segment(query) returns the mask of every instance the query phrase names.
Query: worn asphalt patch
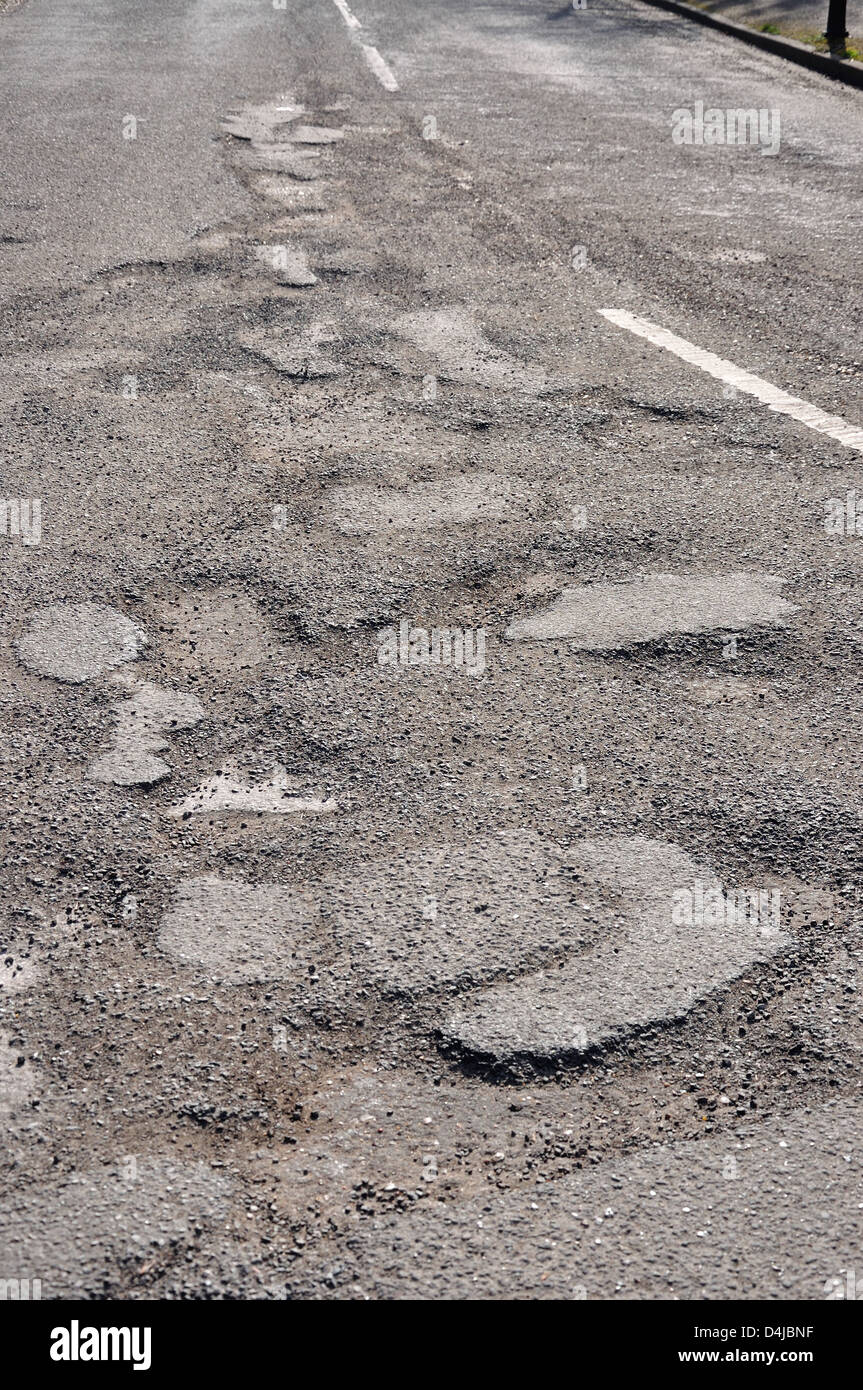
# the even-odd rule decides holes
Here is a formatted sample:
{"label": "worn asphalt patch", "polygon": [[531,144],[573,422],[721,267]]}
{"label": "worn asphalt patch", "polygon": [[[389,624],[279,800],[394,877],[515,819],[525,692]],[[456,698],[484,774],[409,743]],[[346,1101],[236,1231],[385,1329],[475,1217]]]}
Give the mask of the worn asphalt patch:
{"label": "worn asphalt patch", "polygon": [[239,340],[242,345],[280,372],[290,377],[299,377],[305,379],[326,378],[343,374],[345,366],[331,357],[324,349],[326,345],[337,341],[338,336],[333,324],[321,321],[316,321],[295,330],[256,329],[241,333]]}
{"label": "worn asphalt patch", "polygon": [[253,254],[256,260],[273,270],[279,283],[296,288],[308,288],[318,283],[318,279],[310,268],[306,252],[300,248],[277,244],[263,244],[255,247]]}
{"label": "worn asphalt patch", "polygon": [[[29,1104],[37,1089],[35,1069],[21,1047],[19,1040],[0,1032],[0,1116],[7,1120],[21,1113]],[[3,1248],[0,1240],[0,1251]]]}
{"label": "worn asphalt patch", "polygon": [[439,482],[416,483],[403,490],[383,487],[349,486],[332,488],[327,494],[323,512],[328,522],[347,534],[359,534],[403,529],[408,530],[488,520],[502,520],[509,511],[511,488],[507,480],[492,474],[476,474],[445,479]]}
{"label": "worn asphalt patch", "polygon": [[284,767],[276,766],[271,778],[251,785],[241,781],[229,772],[220,772],[199,787],[171,809],[170,816],[177,818],[209,812],[250,812],[264,814],[328,813],[337,809],[337,802],[332,799],[322,799],[300,794],[295,779],[289,777]]}
{"label": "worn asphalt patch", "polygon": [[32,671],[64,682],[82,683],[137,658],[148,641],[144,631],[118,611],[102,604],[87,602],[79,604],[57,603],[40,610],[34,615],[16,644],[20,660]]}
{"label": "worn asphalt patch", "polygon": [[541,962],[546,954],[574,948],[590,936],[589,905],[576,905],[574,894],[560,874],[557,853],[530,832],[503,832],[459,845],[421,846],[399,858],[377,860],[357,866],[351,874],[326,877],[320,887],[331,918],[338,947],[347,952],[357,972],[399,992],[414,993],[456,982],[467,985]]}
{"label": "worn asphalt patch", "polygon": [[381,1067],[368,1060],[360,1066],[323,1078],[297,1101],[306,1125],[297,1142],[276,1153],[266,1148],[257,1155],[256,1170],[264,1180],[276,1178],[276,1207],[296,1219],[307,1219],[310,1211],[330,1223],[351,1227],[355,1224],[357,1195],[376,1196],[382,1212],[401,1197],[425,1198],[436,1193],[471,1195],[482,1182],[481,1173],[501,1171],[508,1162],[521,1160],[537,1132],[555,1122],[565,1122],[567,1102],[510,1088],[466,1087],[463,1078],[439,1077],[434,1081],[407,1070]]}
{"label": "worn asphalt patch", "polygon": [[299,181],[311,181],[321,177],[321,172],[317,162],[320,158],[319,148],[287,143],[267,144],[256,142],[251,145],[251,155],[247,162],[251,169],[265,172],[283,174]]}
{"label": "worn asphalt patch", "polygon": [[13,944],[1,944],[0,949],[0,995],[20,992],[32,986],[38,978],[39,971],[32,957],[30,948],[23,949]]}
{"label": "worn asphalt patch", "polygon": [[277,646],[257,603],[246,594],[224,591],[200,592],[183,595],[179,601],[161,605],[159,611],[163,636],[163,649],[174,667],[178,667],[184,679],[191,677],[222,683],[246,680],[255,669],[275,653]]}
{"label": "worn asphalt patch", "polygon": [[222,130],[237,139],[248,141],[269,141],[274,138],[277,131],[297,120],[303,111],[303,107],[290,102],[286,99],[284,103],[273,103],[257,105],[249,104],[222,118]]}
{"label": "worn asphalt patch", "polygon": [[508,389],[535,395],[547,386],[547,375],[544,369],[530,366],[499,350],[488,340],[473,311],[462,307],[402,314],[392,324],[392,330],[438,362],[438,372],[444,379],[496,389]]}
{"label": "worn asphalt patch", "polygon": [[161,948],[187,965],[200,969],[208,979],[236,985],[298,976],[304,968],[303,961],[315,950],[311,932],[315,912],[310,900],[298,889],[277,884],[251,885],[210,875],[186,879],[178,884],[175,902],[162,919],[157,936]]}
{"label": "worn asphalt patch", "polygon": [[583,1054],[644,1027],[680,1018],[711,991],[732,981],[756,961],[764,960],[788,946],[789,939],[769,913],[769,897],[748,911],[734,898],[725,897],[717,879],[704,872],[679,847],[640,837],[614,836],[578,843],[565,858],[580,887],[605,903],[600,937],[586,951],[536,974],[486,989],[462,1002],[443,1022],[442,1037],[467,1052],[501,1063],[522,1056],[536,1060]]}
{"label": "worn asphalt patch", "polygon": [[300,124],[292,127],[287,137],[290,142],[304,144],[321,145],[334,143],[344,138],[344,132],[341,128],[316,126]]}
{"label": "worn asphalt patch", "polygon": [[195,696],[164,689],[147,681],[131,684],[129,697],[115,707],[116,722],[111,749],[93,762],[88,769],[88,776],[94,780],[125,786],[154,784],[171,774],[170,764],[155,755],[170,747],[166,734],[192,727],[204,717],[204,708]]}
{"label": "worn asphalt patch", "polygon": [[797,606],[783,599],[778,592],[786,580],[772,575],[738,573],[734,574],[692,575],[656,574],[625,583],[601,583],[567,588],[544,613],[514,621],[504,633],[510,641],[566,639],[585,650],[621,650],[631,645],[681,633],[695,634],[713,630],[742,630],[755,625],[785,626],[784,619],[797,611]]}

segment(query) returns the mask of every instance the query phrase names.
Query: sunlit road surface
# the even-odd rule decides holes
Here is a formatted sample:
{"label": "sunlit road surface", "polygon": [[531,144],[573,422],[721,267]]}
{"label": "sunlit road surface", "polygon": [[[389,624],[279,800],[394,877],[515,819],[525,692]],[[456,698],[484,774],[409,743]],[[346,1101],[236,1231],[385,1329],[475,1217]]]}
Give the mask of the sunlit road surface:
{"label": "sunlit road surface", "polygon": [[0,14],[0,95],[6,114],[2,204],[3,712],[5,839],[0,986],[0,1101],[7,1144],[0,1235],[9,1278],[40,1272],[43,1298],[839,1298],[861,1231],[860,1138],[861,627],[863,504],[860,309],[861,105],[854,91],[633,0],[549,12],[535,3],[209,3],[29,0]]}

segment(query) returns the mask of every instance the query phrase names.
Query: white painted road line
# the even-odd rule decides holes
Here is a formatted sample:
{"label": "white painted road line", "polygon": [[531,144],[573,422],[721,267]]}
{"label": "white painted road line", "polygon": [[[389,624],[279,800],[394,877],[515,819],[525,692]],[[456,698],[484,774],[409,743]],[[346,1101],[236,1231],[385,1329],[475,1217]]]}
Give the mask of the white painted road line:
{"label": "white painted road line", "polygon": [[598,312],[611,322],[674,354],[720,380],[754,397],[776,412],[785,414],[836,440],[845,446],[863,452],[863,429],[852,425],[840,417],[829,415],[818,408],[774,386],[765,380],[738,367],[734,364],[694,345],[667,330],[623,310],[602,309]]}
{"label": "white painted road line", "polygon": [[[375,46],[363,44],[361,46],[366,63],[381,84],[386,90],[394,92],[399,90],[397,81],[392,71]],[[334,0],[334,3],[342,16],[348,28],[359,31],[362,27],[361,23],[351,11],[345,0]]]}
{"label": "white painted road line", "polygon": [[350,9],[345,0],[334,0],[334,3],[344,19],[346,24],[349,28],[358,29],[361,27],[360,22],[353,14]]}
{"label": "white painted road line", "polygon": [[398,84],[390,68],[375,47],[363,44],[362,48],[367,64],[386,90],[394,92],[398,90]]}

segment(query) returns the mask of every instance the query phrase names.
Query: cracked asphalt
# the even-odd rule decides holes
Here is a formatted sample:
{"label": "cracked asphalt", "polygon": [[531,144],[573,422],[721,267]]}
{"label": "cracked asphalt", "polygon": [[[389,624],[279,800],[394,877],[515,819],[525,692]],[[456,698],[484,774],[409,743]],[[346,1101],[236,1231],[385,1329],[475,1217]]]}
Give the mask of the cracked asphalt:
{"label": "cracked asphalt", "polygon": [[[40,1279],[44,1299],[819,1299],[840,1297],[863,1237],[860,963],[863,583],[860,225],[863,120],[858,92],[634,0],[592,0],[580,11],[519,0],[356,1],[29,0],[0,7],[4,182],[0,198],[2,702],[3,860],[0,894],[0,1279]],[[672,138],[680,110],[770,113],[742,144]]]}

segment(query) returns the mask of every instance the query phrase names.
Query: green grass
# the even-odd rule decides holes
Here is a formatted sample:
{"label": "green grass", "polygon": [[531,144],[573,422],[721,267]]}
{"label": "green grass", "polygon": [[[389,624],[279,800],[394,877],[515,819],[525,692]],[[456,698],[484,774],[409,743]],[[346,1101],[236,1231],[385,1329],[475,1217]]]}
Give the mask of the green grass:
{"label": "green grass", "polygon": [[[823,34],[816,34],[804,33],[792,35],[796,38],[814,48],[819,52],[828,53],[830,48]],[[846,41],[844,57],[860,62],[863,55],[859,46],[861,40],[853,38]]]}
{"label": "green grass", "polygon": [[[804,44],[822,53],[828,53],[830,48],[823,34],[799,30],[792,26],[782,27],[770,21],[758,27],[760,32],[788,37]],[[856,38],[851,38],[846,43],[845,58],[857,61],[863,61],[863,40]]]}
{"label": "green grass", "polygon": [[[796,28],[791,24],[778,24],[774,22],[766,22],[757,27],[759,32],[793,39],[825,54],[830,53],[827,42],[822,33],[814,33]],[[863,63],[863,37],[853,37],[846,41],[845,58]],[[724,16],[722,8],[709,4],[709,0],[683,0],[695,8],[705,9],[720,18]],[[746,23],[745,19],[737,19],[737,23]]]}

